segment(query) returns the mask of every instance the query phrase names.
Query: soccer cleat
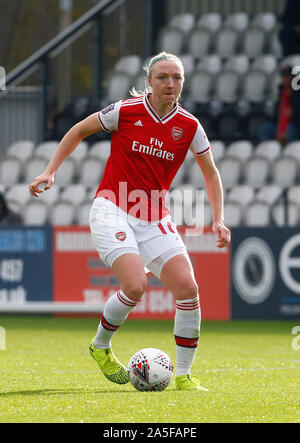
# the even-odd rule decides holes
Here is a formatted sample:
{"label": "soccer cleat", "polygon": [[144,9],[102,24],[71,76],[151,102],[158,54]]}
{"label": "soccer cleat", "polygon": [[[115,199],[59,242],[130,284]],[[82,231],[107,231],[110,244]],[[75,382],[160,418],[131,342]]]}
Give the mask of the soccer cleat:
{"label": "soccer cleat", "polygon": [[192,378],[188,375],[180,375],[175,378],[175,389],[178,390],[200,390],[207,391],[209,390],[201,386],[199,381],[197,379],[193,378]]}
{"label": "soccer cleat", "polygon": [[120,363],[113,353],[111,349],[98,349],[94,347],[93,343],[90,343],[89,350],[91,355],[97,363],[100,369],[104,375],[107,379],[114,383],[121,384],[125,384],[129,382],[129,378],[127,369]]}

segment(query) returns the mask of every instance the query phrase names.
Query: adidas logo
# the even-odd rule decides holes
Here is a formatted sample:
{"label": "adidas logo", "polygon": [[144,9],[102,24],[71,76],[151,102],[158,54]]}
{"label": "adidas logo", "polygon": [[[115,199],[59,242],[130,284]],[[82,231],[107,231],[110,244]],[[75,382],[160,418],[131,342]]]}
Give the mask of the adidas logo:
{"label": "adidas logo", "polygon": [[141,121],[140,119],[139,121],[138,121],[133,125],[138,126],[143,126],[142,122]]}

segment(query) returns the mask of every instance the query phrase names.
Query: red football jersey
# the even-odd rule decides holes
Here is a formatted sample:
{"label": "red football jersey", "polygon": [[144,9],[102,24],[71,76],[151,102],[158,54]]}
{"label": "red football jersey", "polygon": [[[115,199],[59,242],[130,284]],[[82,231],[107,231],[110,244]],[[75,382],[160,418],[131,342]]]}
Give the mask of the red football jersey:
{"label": "red football jersey", "polygon": [[202,127],[196,118],[177,104],[173,108],[170,113],[161,118],[156,113],[151,106],[148,97],[144,96],[121,101],[111,105],[98,113],[99,122],[104,131],[113,132],[111,143],[111,153],[106,165],[103,177],[96,194],[96,197],[102,196],[112,201],[126,212],[135,217],[145,220],[153,221],[161,219],[170,212],[165,203],[165,197],[178,170],[182,164],[189,149],[196,155],[200,155],[209,151],[210,147],[209,142]]}

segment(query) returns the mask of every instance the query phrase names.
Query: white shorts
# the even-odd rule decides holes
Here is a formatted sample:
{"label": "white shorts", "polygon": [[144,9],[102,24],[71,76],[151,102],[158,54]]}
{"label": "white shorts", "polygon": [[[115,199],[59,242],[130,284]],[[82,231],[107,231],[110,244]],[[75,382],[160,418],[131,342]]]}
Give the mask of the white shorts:
{"label": "white shorts", "polygon": [[98,197],[94,201],[90,211],[89,221],[92,236],[95,247],[103,263],[111,267],[117,258],[127,253],[135,253],[139,255],[145,268],[150,271],[159,278],[162,269],[165,263],[173,257],[180,254],[184,254],[190,263],[186,248],[177,230],[176,226],[171,220],[169,215],[160,220],[155,222],[146,222],[131,216],[110,201],[102,197]]}

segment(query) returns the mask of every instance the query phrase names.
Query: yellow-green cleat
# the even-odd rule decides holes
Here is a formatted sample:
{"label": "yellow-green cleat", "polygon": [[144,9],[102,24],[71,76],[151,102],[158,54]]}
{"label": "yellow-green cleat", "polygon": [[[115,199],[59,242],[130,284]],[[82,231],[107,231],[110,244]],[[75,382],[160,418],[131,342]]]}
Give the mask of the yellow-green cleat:
{"label": "yellow-green cleat", "polygon": [[188,375],[180,375],[175,378],[175,390],[192,390],[207,391],[209,390],[201,386],[199,381],[197,379],[193,378],[192,378]]}
{"label": "yellow-green cleat", "polygon": [[94,360],[96,361],[100,369],[104,375],[107,379],[114,383],[121,384],[125,384],[129,382],[128,372],[125,366],[120,363],[113,353],[111,349],[98,349],[94,347],[92,342],[89,347],[89,351]]}

